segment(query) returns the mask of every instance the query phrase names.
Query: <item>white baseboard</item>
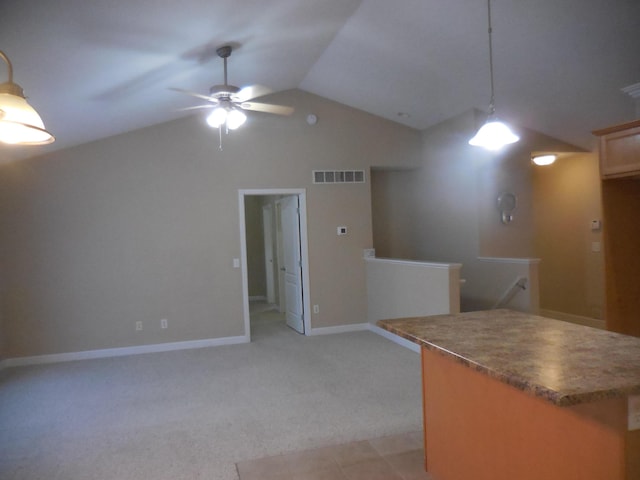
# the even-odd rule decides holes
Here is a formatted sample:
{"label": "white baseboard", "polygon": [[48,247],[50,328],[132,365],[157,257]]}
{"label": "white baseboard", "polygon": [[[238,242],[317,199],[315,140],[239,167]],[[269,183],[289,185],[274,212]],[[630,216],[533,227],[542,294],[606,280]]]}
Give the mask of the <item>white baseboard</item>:
{"label": "white baseboard", "polygon": [[421,347],[417,344],[381,328],[373,324],[368,324],[368,329],[373,332],[381,336],[415,352],[420,354]]}
{"label": "white baseboard", "polygon": [[112,357],[181,350],[193,349],[236,344],[248,343],[249,339],[245,336],[237,336],[235,337],[228,337],[158,344],[86,351],[23,357],[9,358],[0,362],[0,370],[4,368],[71,361]]}
{"label": "white baseboard", "polygon": [[549,310],[541,309],[540,308],[539,315],[549,318],[565,321],[585,326],[602,329],[606,329],[606,322],[603,320],[561,312]]}
{"label": "white baseboard", "polygon": [[357,324],[353,324],[328,327],[313,328],[309,334],[309,336],[345,333],[359,331],[370,331],[396,343],[417,353],[420,353],[420,346],[412,342],[372,324],[368,323],[361,323]]}
{"label": "white baseboard", "polygon": [[[0,361],[0,371],[6,368],[33,365],[123,356],[202,348],[248,343],[250,338],[244,336],[218,338],[158,344],[86,351],[13,358],[8,358]],[[369,330],[415,352],[420,352],[420,346],[369,323],[354,324],[315,328],[311,329],[310,336],[335,334]]]}
{"label": "white baseboard", "polygon": [[359,323],[357,324],[341,325],[329,327],[312,328],[308,334],[309,336],[320,335],[343,333],[368,330],[368,323]]}

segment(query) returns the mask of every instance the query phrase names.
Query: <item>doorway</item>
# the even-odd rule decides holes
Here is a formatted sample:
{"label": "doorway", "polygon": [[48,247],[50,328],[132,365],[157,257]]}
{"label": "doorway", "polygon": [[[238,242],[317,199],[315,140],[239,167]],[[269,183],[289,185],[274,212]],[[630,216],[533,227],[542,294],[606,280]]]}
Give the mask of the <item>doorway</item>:
{"label": "doorway", "polygon": [[[277,304],[278,309],[285,313],[287,325],[299,333],[307,335],[310,333],[310,308],[306,203],[306,191],[302,189],[269,189],[265,190],[239,190],[239,201],[242,281],[245,336],[250,342],[251,332],[250,299],[255,298],[256,289],[260,292],[259,298],[271,303]],[[260,233],[259,247],[256,243],[255,231]],[[263,258],[256,264],[255,258],[257,253]],[[256,287],[256,270],[261,279]],[[257,211],[254,215],[250,213],[252,208]],[[250,280],[252,292],[250,296]]]}

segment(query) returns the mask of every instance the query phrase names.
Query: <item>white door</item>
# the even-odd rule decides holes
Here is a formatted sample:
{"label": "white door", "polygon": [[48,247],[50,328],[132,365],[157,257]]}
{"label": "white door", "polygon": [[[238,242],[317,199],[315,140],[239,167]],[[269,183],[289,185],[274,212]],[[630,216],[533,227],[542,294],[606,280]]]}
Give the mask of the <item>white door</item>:
{"label": "white door", "polygon": [[275,304],[275,272],[273,238],[273,220],[272,205],[265,205],[262,212],[263,220],[264,247],[265,253],[265,262],[266,290],[267,302],[270,304]]}
{"label": "white door", "polygon": [[283,252],[283,265],[285,281],[286,324],[300,333],[304,333],[303,289],[302,278],[301,250],[299,208],[299,196],[289,196],[281,200],[281,221]]}

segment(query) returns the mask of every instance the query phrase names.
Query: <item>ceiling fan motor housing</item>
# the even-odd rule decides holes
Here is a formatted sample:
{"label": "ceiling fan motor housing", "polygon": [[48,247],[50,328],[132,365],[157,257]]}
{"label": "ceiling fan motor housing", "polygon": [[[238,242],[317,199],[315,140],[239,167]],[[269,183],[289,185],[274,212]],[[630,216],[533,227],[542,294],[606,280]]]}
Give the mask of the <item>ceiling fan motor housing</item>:
{"label": "ceiling fan motor housing", "polygon": [[226,58],[230,56],[232,51],[232,47],[228,45],[220,47],[216,50],[217,55],[222,58]]}
{"label": "ceiling fan motor housing", "polygon": [[226,85],[215,85],[210,88],[210,96],[218,99],[224,97],[230,97],[237,94],[240,90],[240,88],[236,86],[232,85],[224,84]]}

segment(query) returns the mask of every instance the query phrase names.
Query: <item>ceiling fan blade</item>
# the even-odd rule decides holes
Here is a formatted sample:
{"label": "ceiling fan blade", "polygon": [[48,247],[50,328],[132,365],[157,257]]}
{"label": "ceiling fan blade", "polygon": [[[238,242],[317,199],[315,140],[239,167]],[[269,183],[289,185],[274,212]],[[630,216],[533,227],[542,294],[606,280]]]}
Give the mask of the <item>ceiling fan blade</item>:
{"label": "ceiling fan blade", "polygon": [[273,90],[267,87],[260,85],[253,85],[242,88],[237,94],[232,96],[232,100],[240,102],[246,102],[252,99],[264,96],[274,92]]}
{"label": "ceiling fan blade", "polygon": [[214,104],[210,104],[206,105],[201,105],[189,107],[181,108],[177,110],[179,111],[186,111],[202,109],[207,109],[216,107],[216,105]]}
{"label": "ceiling fan blade", "polygon": [[170,87],[169,89],[177,92],[186,94],[191,96],[209,101],[213,103],[218,103],[218,101],[216,98],[190,91],[177,88]]}
{"label": "ceiling fan blade", "polygon": [[245,102],[240,104],[240,107],[246,110],[262,112],[280,115],[291,115],[294,110],[292,107],[277,105],[261,103],[253,102]]}

